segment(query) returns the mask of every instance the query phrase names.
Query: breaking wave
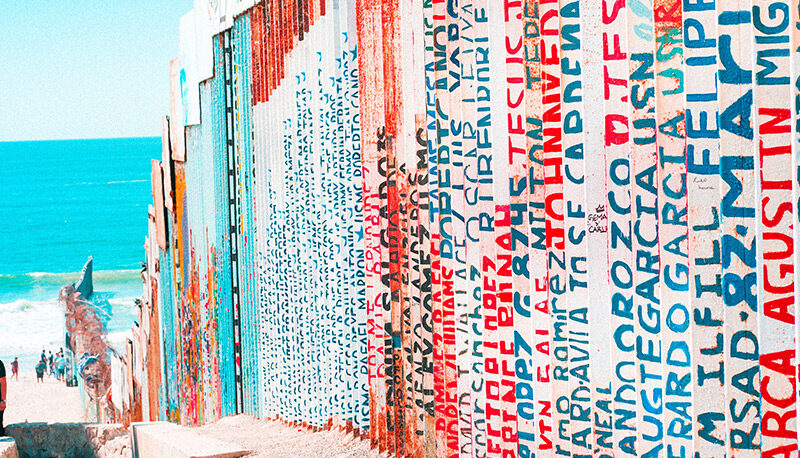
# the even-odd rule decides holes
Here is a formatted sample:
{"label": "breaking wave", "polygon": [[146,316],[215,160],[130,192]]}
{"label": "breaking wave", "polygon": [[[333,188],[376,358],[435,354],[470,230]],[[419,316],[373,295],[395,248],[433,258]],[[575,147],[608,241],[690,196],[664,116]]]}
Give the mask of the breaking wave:
{"label": "breaking wave", "polygon": [[[55,293],[49,297],[57,298],[58,292],[61,287],[74,282],[80,278],[80,272],[57,273],[45,272],[33,272],[22,274],[0,274],[0,301],[4,301],[15,295],[23,295],[27,296],[26,292]],[[109,270],[107,271],[94,271],[93,278],[95,289],[99,290],[118,291],[118,287],[135,282],[140,282],[140,274],[138,270]],[[45,297],[36,297],[43,299]]]}
{"label": "breaking wave", "polygon": [[[31,272],[19,275],[0,275],[0,359],[6,362],[15,357],[19,357],[23,367],[33,366],[43,348],[55,351],[64,345],[64,320],[62,308],[57,299],[61,287],[77,280],[81,276],[77,272],[71,273]],[[107,302],[111,315],[107,325],[110,341],[115,347],[125,341],[123,336],[137,318],[138,310],[135,304],[135,298],[141,295],[142,287],[139,270],[113,270],[111,271],[94,271],[93,276],[95,291],[94,300]]]}

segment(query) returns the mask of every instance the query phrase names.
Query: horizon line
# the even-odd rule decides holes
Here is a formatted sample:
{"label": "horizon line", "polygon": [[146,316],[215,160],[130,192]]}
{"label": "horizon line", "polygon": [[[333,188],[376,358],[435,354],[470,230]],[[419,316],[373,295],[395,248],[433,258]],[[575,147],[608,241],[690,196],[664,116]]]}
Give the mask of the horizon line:
{"label": "horizon line", "polygon": [[0,143],[10,143],[33,142],[43,142],[66,141],[75,141],[98,140],[107,140],[138,139],[161,138],[160,136],[154,136],[131,136],[109,137],[96,137],[78,138],[46,139],[18,140],[0,140]]}

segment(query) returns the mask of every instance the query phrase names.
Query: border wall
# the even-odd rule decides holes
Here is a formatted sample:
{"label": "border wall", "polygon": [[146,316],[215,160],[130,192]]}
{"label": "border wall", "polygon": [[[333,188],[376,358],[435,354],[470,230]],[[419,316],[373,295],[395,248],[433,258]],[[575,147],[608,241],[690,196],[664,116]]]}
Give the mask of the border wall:
{"label": "border wall", "polygon": [[143,417],[196,425],[239,413],[317,428],[343,428],[370,439],[373,446],[397,456],[797,456],[797,264],[800,38],[798,3],[779,0],[692,1],[662,0],[290,0],[199,2],[180,22],[180,53],[170,66],[171,111],[163,121],[163,159],[153,162],[153,205],[150,209],[141,332],[129,352],[137,359]]}

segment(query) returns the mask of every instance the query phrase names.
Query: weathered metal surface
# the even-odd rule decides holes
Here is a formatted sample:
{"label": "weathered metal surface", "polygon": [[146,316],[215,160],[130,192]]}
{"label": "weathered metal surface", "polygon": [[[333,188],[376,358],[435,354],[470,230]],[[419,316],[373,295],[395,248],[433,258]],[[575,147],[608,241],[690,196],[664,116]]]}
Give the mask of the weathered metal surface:
{"label": "weathered metal surface", "polygon": [[[154,168],[154,198],[164,187],[166,245],[151,242],[148,255],[161,261],[149,282],[163,340],[160,411],[175,422],[198,423],[240,411],[317,428],[341,428],[369,436],[373,446],[398,456],[753,456],[759,453],[797,457],[797,344],[795,272],[798,193],[796,81],[799,7],[781,0],[702,2],[599,0],[452,1],[368,0],[270,0],[261,2],[195,5],[195,40],[212,39],[214,75],[202,66],[202,43],[194,51],[199,90],[200,123],[186,128],[165,123],[165,155],[160,168]],[[177,72],[181,64],[173,62],[171,119],[183,119]]]}

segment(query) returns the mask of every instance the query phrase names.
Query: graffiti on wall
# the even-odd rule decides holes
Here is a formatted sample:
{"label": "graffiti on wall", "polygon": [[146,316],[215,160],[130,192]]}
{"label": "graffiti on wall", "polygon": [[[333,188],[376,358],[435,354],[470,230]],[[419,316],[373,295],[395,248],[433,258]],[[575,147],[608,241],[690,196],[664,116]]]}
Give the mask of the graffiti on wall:
{"label": "graffiti on wall", "polygon": [[[799,123],[798,4],[779,0],[681,2],[674,0],[423,0],[269,0],[232,5],[201,5],[203,26],[183,27],[181,41],[193,62],[172,61],[172,116],[165,123],[161,186],[153,186],[157,226],[151,223],[148,268],[164,340],[158,402],[161,417],[194,425],[239,412],[316,427],[340,427],[368,437],[374,446],[399,456],[795,456],[798,448],[796,282]],[[199,93],[184,95],[180,71],[197,71],[188,77]],[[202,51],[210,34],[212,53]]]}

